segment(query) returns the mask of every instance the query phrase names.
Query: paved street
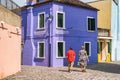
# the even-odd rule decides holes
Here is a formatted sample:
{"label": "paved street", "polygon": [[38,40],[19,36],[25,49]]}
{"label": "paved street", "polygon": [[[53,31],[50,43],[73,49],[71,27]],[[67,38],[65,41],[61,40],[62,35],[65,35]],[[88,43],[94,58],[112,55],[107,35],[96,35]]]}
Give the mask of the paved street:
{"label": "paved street", "polygon": [[120,80],[120,62],[112,62],[108,63],[103,63],[88,65],[88,67],[87,72],[81,72],[79,68],[78,67],[74,67],[72,72],[70,73],[67,72],[67,67],[58,67],[54,68],[44,67],[38,66],[34,67],[26,66],[22,66],[22,71],[17,73],[18,74],[15,74],[6,78],[7,79],[1,79],[4,80]]}

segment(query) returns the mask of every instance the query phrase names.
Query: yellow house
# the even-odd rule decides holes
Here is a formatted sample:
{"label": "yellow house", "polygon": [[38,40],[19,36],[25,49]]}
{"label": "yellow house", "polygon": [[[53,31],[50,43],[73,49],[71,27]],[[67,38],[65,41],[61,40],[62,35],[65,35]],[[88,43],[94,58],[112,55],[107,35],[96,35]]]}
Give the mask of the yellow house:
{"label": "yellow house", "polygon": [[98,1],[94,1],[87,3],[90,5],[97,8],[98,10],[99,8],[98,15],[98,62],[110,62],[111,60],[111,39],[112,41],[111,34],[111,13],[112,7],[111,9],[112,4],[112,0],[96,0]]}

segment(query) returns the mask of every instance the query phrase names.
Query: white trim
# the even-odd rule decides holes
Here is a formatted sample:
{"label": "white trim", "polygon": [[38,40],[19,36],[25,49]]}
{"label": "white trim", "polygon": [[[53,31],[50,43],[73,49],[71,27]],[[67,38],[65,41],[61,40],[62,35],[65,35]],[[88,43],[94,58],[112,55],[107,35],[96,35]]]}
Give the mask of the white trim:
{"label": "white trim", "polygon": [[88,16],[87,17],[87,31],[90,32],[95,32],[96,31],[96,27],[95,25],[95,30],[94,31],[92,30],[88,30],[88,18],[95,19],[94,17]]}
{"label": "white trim", "polygon": [[114,39],[111,37],[98,37],[98,39]]}
{"label": "white trim", "polygon": [[[45,29],[45,12],[40,12],[42,13],[38,13],[38,25],[37,29],[42,30],[40,29]],[[39,28],[39,23],[40,17],[39,16],[40,14],[44,14],[44,24],[43,28]]]}
{"label": "white trim", "polygon": [[[56,58],[65,58],[65,41],[57,41],[56,44]],[[58,57],[58,43],[61,42],[63,43],[63,57]]]}
{"label": "white trim", "polygon": [[[65,13],[64,12],[56,11],[56,28],[59,29],[65,29]],[[62,28],[58,27],[58,16],[57,15],[58,13],[62,13],[63,15],[63,27]]]}
{"label": "white trim", "polygon": [[85,43],[89,43],[89,55],[87,56],[91,56],[91,42],[84,42],[84,47],[85,45]]}
{"label": "white trim", "polygon": [[[41,42],[37,42],[37,58],[44,59],[45,59],[45,43],[44,41],[39,41]],[[39,43],[43,43],[44,45],[44,54],[43,52],[44,56],[44,57],[39,57]]]}

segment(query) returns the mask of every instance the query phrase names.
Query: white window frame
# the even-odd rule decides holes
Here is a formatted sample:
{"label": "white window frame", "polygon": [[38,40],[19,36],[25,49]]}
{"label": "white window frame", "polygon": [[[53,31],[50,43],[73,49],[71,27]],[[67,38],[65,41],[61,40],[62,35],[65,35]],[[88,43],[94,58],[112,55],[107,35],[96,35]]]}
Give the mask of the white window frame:
{"label": "white window frame", "polygon": [[[57,11],[56,14],[56,28],[59,29],[65,29],[65,13],[60,11]],[[58,15],[57,17],[58,13],[62,13],[63,15],[63,27],[62,28],[58,27]]]}
{"label": "white window frame", "polygon": [[95,30],[88,30],[88,18],[95,19],[94,17],[87,16],[87,31],[90,32],[95,32],[96,31],[96,27],[95,26]]}
{"label": "white window frame", "polygon": [[[42,13],[38,13],[38,26],[37,29],[41,29],[39,30],[44,29],[45,29],[45,12],[40,12]],[[38,27],[41,26],[39,25],[40,21],[39,23],[40,17],[39,16],[42,14],[44,14],[44,24],[43,28]]]}
{"label": "white window frame", "polygon": [[[38,46],[37,51],[37,58],[44,59],[45,59],[45,42],[41,41],[37,43],[37,48]],[[39,57],[39,43],[43,43],[44,45],[44,56],[43,57]]]}
{"label": "white window frame", "polygon": [[[56,44],[56,58],[65,58],[65,41],[57,41]],[[58,54],[58,43],[61,42],[63,43],[63,57],[59,57]]]}
{"label": "white window frame", "polygon": [[84,42],[84,47],[86,43],[89,43],[89,55],[87,56],[91,56],[91,42]]}

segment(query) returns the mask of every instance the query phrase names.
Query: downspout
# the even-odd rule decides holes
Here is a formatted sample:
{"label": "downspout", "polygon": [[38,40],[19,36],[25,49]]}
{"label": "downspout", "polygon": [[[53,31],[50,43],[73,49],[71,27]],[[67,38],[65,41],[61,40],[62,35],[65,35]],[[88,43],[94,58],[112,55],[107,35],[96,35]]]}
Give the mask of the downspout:
{"label": "downspout", "polygon": [[49,37],[48,38],[48,44],[49,48],[48,52],[49,50],[48,55],[48,59],[49,57],[48,62],[48,67],[51,67],[51,33],[50,35],[51,31],[50,29],[51,25],[51,24],[49,20],[48,21],[48,33]]}
{"label": "downspout", "polygon": [[51,48],[51,41],[52,35],[51,37],[52,31],[51,29],[53,28],[52,25],[53,17],[52,12],[53,14],[52,9],[53,8],[50,8],[50,12],[48,18],[48,23],[49,21],[48,26],[48,31],[49,35],[48,33],[49,37],[49,41],[48,42],[49,46],[49,50],[48,54],[49,52],[48,58],[49,56],[48,63],[49,63],[48,66],[51,67],[52,65],[52,56],[51,51],[52,53]]}

